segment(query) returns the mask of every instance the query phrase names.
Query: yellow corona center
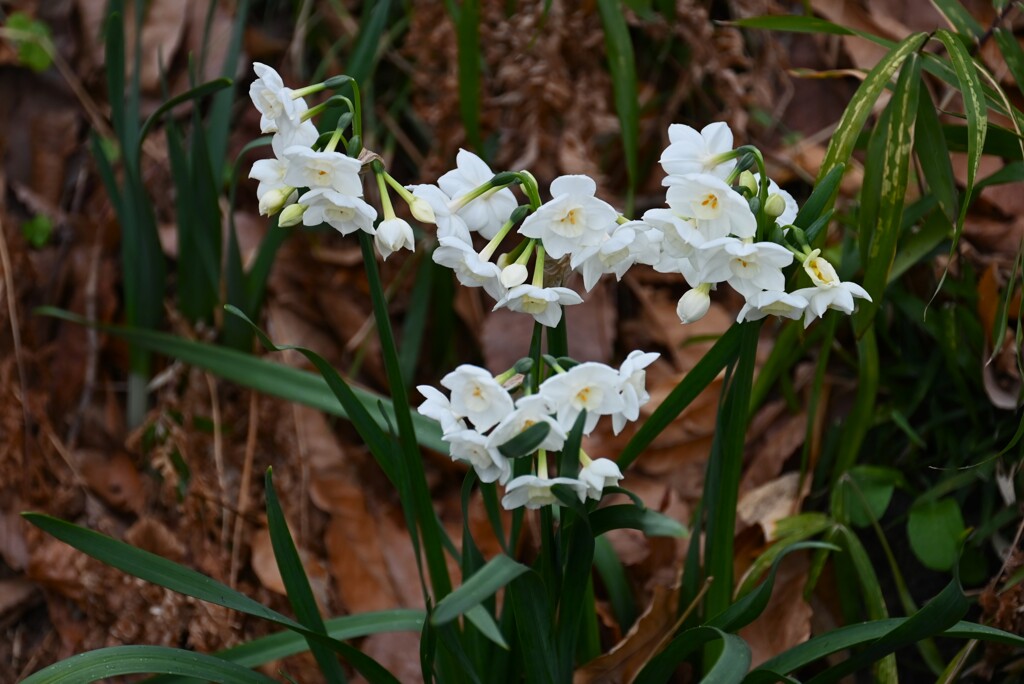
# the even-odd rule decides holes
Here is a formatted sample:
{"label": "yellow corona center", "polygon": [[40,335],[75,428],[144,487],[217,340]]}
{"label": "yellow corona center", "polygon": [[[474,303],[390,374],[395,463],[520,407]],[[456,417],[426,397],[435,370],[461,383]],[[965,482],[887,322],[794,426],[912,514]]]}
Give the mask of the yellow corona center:
{"label": "yellow corona center", "polygon": [[574,208],[567,213],[560,221],[563,223],[568,223],[574,226],[581,220],[580,214],[580,210],[578,208]]}
{"label": "yellow corona center", "polygon": [[718,199],[716,195],[709,193],[701,202],[701,206],[708,207],[712,209],[718,209]]}

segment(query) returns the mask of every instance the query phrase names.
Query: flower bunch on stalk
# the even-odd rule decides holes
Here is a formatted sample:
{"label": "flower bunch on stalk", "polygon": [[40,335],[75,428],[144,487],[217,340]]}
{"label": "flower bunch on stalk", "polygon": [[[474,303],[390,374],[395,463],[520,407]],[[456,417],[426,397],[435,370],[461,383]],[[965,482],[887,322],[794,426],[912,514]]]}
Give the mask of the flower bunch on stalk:
{"label": "flower bunch on stalk", "polygon": [[[552,373],[532,391],[528,380],[533,361],[525,359],[497,377],[477,366],[461,365],[442,379],[440,385],[449,391],[448,395],[426,384],[417,388],[425,399],[418,412],[439,422],[453,459],[470,465],[483,482],[497,482],[506,487],[502,505],[509,510],[523,506],[533,509],[559,502],[551,487],[564,484],[584,502],[587,498],[599,500],[605,487],[616,485],[623,476],[615,462],[606,458],[593,459],[580,449],[578,474],[553,476],[547,455],[563,450],[569,432],[584,413],[582,434],[592,433],[602,416],[610,416],[616,435],[627,422],[638,419],[640,407],[648,401],[645,369],[658,358],[658,354],[633,351],[618,369],[594,362],[576,364],[544,357]],[[529,468],[519,467],[520,474],[514,477],[513,460],[529,458]]]}

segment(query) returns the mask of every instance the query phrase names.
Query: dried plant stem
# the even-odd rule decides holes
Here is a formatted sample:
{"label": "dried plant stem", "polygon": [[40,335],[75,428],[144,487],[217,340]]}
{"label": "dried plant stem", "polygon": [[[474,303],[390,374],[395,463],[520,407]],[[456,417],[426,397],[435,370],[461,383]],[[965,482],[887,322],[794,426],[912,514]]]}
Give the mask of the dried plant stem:
{"label": "dried plant stem", "polygon": [[239,490],[236,507],[237,511],[233,533],[229,580],[229,584],[233,589],[236,585],[239,570],[242,527],[250,502],[249,485],[252,473],[258,427],[257,414],[258,404],[256,392],[252,392],[250,396],[249,419],[243,468],[239,484]]}
{"label": "dried plant stem", "polygon": [[22,465],[27,464],[29,457],[28,451],[31,434],[31,423],[27,405],[26,389],[27,383],[21,342],[20,327],[15,296],[12,270],[6,237],[2,222],[0,220],[0,263],[3,269],[3,283],[7,296],[8,314],[11,326],[16,365],[19,379],[20,399],[23,421]]}

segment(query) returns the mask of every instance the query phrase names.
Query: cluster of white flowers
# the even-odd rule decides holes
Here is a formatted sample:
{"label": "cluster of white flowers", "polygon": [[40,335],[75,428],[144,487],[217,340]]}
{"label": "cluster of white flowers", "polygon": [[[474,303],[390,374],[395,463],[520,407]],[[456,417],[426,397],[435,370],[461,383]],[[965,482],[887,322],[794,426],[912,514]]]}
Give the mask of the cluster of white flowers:
{"label": "cluster of white flowers", "polygon": [[386,191],[381,187],[384,218],[376,228],[377,211],[363,199],[362,162],[337,150],[343,131],[336,131],[324,145],[319,145],[319,134],[311,119],[317,109],[310,110],[302,96],[326,89],[326,82],[296,91],[285,87],[279,74],[266,64],[254,63],[254,69],[258,77],[250,86],[250,97],[261,115],[261,131],[272,134],[273,159],[262,159],[253,164],[249,177],[258,180],[257,196],[261,215],[271,215],[281,212],[279,223],[283,226],[303,224],[311,227],[326,223],[344,235],[360,230],[375,236],[375,246],[384,258],[401,248],[413,249],[413,232],[409,223],[395,216]]}
{"label": "cluster of white flowers", "polygon": [[[733,134],[725,123],[714,123],[699,131],[677,123],[669,127],[670,143],[660,159],[667,176],[666,208],[651,209],[639,220],[628,220],[596,195],[596,182],[584,175],[559,176],[550,186],[551,201],[519,209],[508,185],[533,181],[527,173],[495,175],[479,157],[462,149],[457,156],[457,167],[440,178],[438,186],[422,185],[411,188],[415,196],[429,203],[436,218],[439,245],[432,258],[452,270],[463,285],[482,288],[497,301],[495,307],[528,313],[545,326],[558,325],[562,306],[583,302],[578,293],[560,285],[545,285],[544,258],[567,260],[570,268],[580,272],[586,291],[591,290],[603,274],[620,278],[634,263],[646,264],[661,272],[681,274],[691,287],[680,300],[676,311],[684,324],[704,317],[710,306],[710,291],[724,281],[746,299],[737,321],[756,320],[770,314],[805,320],[805,326],[831,308],[852,314],[855,298],[870,298],[858,284],[840,281],[833,267],[806,244],[796,247],[767,240],[756,241],[757,219],[751,205],[758,197],[760,176],[736,168],[741,151],[733,150]],[[765,211],[784,233],[798,214],[796,201],[769,178]],[[814,286],[786,293],[784,270],[797,256]],[[514,226],[521,221],[518,245],[492,259]],[[489,240],[479,252],[473,245],[473,232]],[[531,283],[528,263],[535,258]]]}
{"label": "cluster of white flowers", "polygon": [[[527,313],[544,326],[557,326],[564,306],[582,303],[582,296],[546,275],[545,267],[552,259],[581,274],[585,290],[590,291],[604,274],[620,278],[633,264],[646,264],[660,272],[681,274],[690,287],[676,306],[680,320],[685,323],[702,318],[710,308],[710,291],[725,282],[745,298],[737,321],[754,320],[770,315],[804,319],[805,327],[829,308],[852,314],[856,298],[871,299],[860,285],[840,280],[833,266],[807,244],[784,237],[798,213],[795,200],[768,178],[766,196],[761,190],[761,177],[737,166],[738,158],[752,158],[746,149],[733,150],[733,134],[725,123],[712,123],[700,131],[678,123],[669,126],[669,144],[659,160],[666,173],[666,208],[651,209],[639,220],[629,220],[596,195],[596,181],[584,175],[564,175],[550,183],[551,200],[541,203],[535,179],[527,172],[495,174],[482,159],[463,149],[456,157],[456,168],[440,176],[437,185],[402,186],[373,161],[384,217],[376,227],[377,211],[362,199],[361,162],[334,149],[344,137],[338,129],[323,146],[310,119],[322,106],[310,110],[301,96],[325,89],[329,81],[294,91],[285,87],[276,71],[259,63],[253,65],[258,76],[249,93],[261,116],[262,131],[273,134],[274,158],[255,162],[250,176],[260,181],[257,191],[262,214],[281,212],[280,225],[328,223],[344,235],[359,230],[375,235],[375,245],[384,259],[399,249],[414,247],[412,226],[394,214],[387,185],[408,204],[417,220],[437,225],[438,246],[433,253],[434,261],[453,270],[462,285],[483,288],[501,308]],[[784,271],[797,258],[813,285],[787,293]],[[772,235],[759,234],[755,208],[764,201],[764,214],[776,221]],[[530,203],[520,206],[510,187],[521,184]],[[515,227],[520,238],[508,251],[500,251]],[[481,250],[474,245],[474,233],[488,242]],[[789,233],[802,241],[802,230]]]}
{"label": "cluster of white flowers", "polygon": [[[502,503],[507,510],[519,507],[537,508],[559,502],[551,489],[556,485],[567,485],[583,502],[588,498],[599,500],[605,487],[615,485],[623,476],[615,462],[606,458],[592,459],[580,449],[580,469],[577,477],[550,477],[546,454],[562,450],[567,437],[582,412],[587,411],[582,433],[588,434],[595,428],[601,416],[610,416],[616,435],[630,421],[638,419],[640,407],[648,401],[645,369],[658,358],[658,354],[633,351],[618,369],[594,362],[581,363],[566,370],[554,363],[554,373],[540,384],[536,393],[523,395],[515,400],[506,386],[523,379],[514,368],[496,377],[486,370],[472,365],[461,365],[441,380],[441,385],[450,392],[449,397],[431,385],[417,387],[426,400],[419,408],[420,413],[439,422],[452,459],[469,464],[483,482],[498,482],[506,487]],[[500,449],[531,427],[543,423],[549,427],[547,433],[531,453],[531,472],[513,478],[513,464]]]}

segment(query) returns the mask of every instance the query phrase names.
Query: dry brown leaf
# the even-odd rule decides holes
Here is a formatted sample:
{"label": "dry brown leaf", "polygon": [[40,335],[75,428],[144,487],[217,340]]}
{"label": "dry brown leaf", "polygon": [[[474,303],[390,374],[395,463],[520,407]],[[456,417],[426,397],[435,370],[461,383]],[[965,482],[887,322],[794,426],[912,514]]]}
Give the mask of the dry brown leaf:
{"label": "dry brown leaf", "polygon": [[145,485],[132,459],[123,452],[108,453],[97,450],[79,449],[72,453],[72,458],[78,471],[89,488],[108,504],[118,510],[141,513],[145,505],[146,497]]}
{"label": "dry brown leaf", "polygon": [[346,611],[350,613],[358,613],[375,610],[392,609],[399,605],[398,597],[388,575],[388,571],[376,526],[360,498],[346,514],[333,517],[327,528],[324,540],[337,593]]}
{"label": "dry brown leaf", "polygon": [[142,518],[125,532],[125,541],[135,547],[164,557],[175,562],[182,562],[185,556],[186,551],[184,543],[161,522],[154,518]]}
{"label": "dry brown leaf", "polygon": [[[23,530],[26,523],[20,516],[12,512],[0,512],[0,557],[7,566],[16,572],[22,571],[28,562],[29,554]],[[14,510],[25,509],[24,505],[16,501],[13,506]]]}
{"label": "dry brown leaf", "polygon": [[619,684],[630,681],[655,654],[666,639],[670,637],[677,620],[677,611],[679,600],[679,583],[672,587],[656,585],[649,605],[623,639],[608,652],[589,662],[574,673],[573,684]]}
{"label": "dry brown leaf", "polygon": [[[392,632],[385,634],[376,634],[370,636],[361,643],[360,650],[381,664],[402,683],[415,684],[424,681],[419,658],[420,640],[418,633],[402,632]],[[362,677],[353,678],[353,682],[366,682]]]}
{"label": "dry brown leaf", "polygon": [[24,578],[9,578],[0,580],[0,620],[5,622],[10,615],[24,610],[32,600],[36,590],[36,584]]}
{"label": "dry brown leaf", "polygon": [[[287,591],[276,561],[269,531],[266,527],[257,530],[250,539],[252,554],[251,564],[255,573],[263,586],[276,593],[286,595]],[[328,612],[328,578],[326,569],[313,555],[304,548],[298,547],[297,550],[314,596],[321,614]]]}
{"label": "dry brown leaf", "polygon": [[774,540],[775,525],[780,520],[795,514],[799,511],[801,501],[808,495],[810,486],[810,477],[804,478],[803,487],[799,492],[801,476],[800,472],[794,471],[784,474],[776,479],[747,492],[740,497],[737,507],[738,520],[745,526],[759,525],[764,535],[765,541],[770,542]]}
{"label": "dry brown leaf", "polygon": [[[149,3],[142,25],[140,67],[140,84],[143,91],[154,93],[160,91],[161,73],[166,73],[174,60],[184,34],[190,2],[179,0],[155,0]],[[124,23],[125,29],[125,64],[130,69],[135,62],[136,33],[135,28],[137,22],[134,11],[134,4],[128,3],[125,9]]]}

